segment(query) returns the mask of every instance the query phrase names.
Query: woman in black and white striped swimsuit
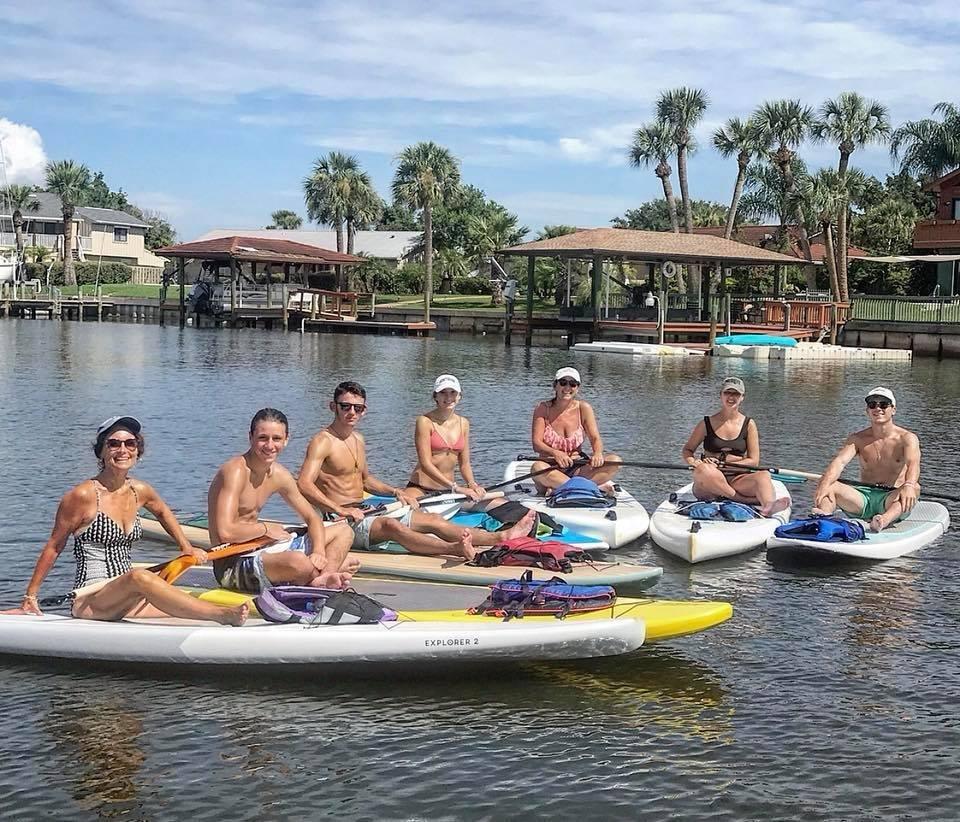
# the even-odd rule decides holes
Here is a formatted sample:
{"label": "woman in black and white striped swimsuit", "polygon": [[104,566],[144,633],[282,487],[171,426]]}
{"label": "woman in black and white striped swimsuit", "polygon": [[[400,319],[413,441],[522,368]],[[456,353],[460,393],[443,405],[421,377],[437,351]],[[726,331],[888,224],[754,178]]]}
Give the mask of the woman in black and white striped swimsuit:
{"label": "woman in black and white striped swimsuit", "polygon": [[81,483],[65,494],[59,505],[52,534],[40,554],[22,603],[22,612],[39,614],[38,593],[42,582],[73,534],[76,574],[72,613],[77,618],[112,621],[129,617],[181,617],[238,625],[246,620],[248,605],[226,608],[201,601],[170,585],[145,569],[134,569],[131,565],[131,549],[142,533],[138,511],[143,506],[152,513],[184,552],[205,561],[206,554],[190,545],[168,506],[151,486],[128,476],[145,449],[140,422],[132,416],[108,418],[98,429],[94,448],[101,470],[97,476]]}

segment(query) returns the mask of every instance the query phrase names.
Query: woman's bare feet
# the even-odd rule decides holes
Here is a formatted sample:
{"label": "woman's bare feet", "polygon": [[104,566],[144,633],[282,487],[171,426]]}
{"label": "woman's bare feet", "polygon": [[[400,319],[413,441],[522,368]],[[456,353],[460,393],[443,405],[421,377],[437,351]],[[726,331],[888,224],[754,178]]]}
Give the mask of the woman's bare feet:
{"label": "woman's bare feet", "polygon": [[224,607],[221,620],[221,624],[236,626],[242,626],[246,621],[249,615],[249,604],[245,602],[237,606],[231,607]]}
{"label": "woman's bare feet", "polygon": [[529,536],[534,526],[536,519],[536,512],[531,510],[509,529],[503,533],[503,539],[506,540],[519,538]]}
{"label": "woman's bare feet", "polygon": [[352,553],[347,555],[341,567],[342,571],[351,575],[352,575],[358,572],[361,566],[361,558]]}
{"label": "woman's bare feet", "polygon": [[778,513],[787,509],[791,504],[791,497],[781,497],[776,499],[771,503],[760,508],[760,513],[765,517],[770,517]]}

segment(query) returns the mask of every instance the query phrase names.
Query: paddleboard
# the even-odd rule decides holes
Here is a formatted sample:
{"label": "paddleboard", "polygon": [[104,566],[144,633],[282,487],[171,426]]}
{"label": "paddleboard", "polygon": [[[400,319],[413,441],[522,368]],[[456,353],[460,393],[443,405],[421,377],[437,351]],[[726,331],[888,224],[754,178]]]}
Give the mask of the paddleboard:
{"label": "paddleboard", "polygon": [[[533,479],[524,479],[514,483],[507,497],[520,501],[527,507],[545,514],[572,530],[606,542],[612,548],[619,548],[639,538],[646,532],[649,525],[649,516],[641,504],[621,485],[617,484],[616,503],[615,507],[600,509],[551,507],[546,498],[539,494]],[[504,482],[531,473],[533,461],[522,460],[510,462],[504,471]]]}
{"label": "paddleboard", "polygon": [[[441,584],[437,583],[371,578],[356,578],[351,587],[401,614],[404,619],[433,622],[483,622],[496,618],[484,615],[467,615],[465,610],[484,601],[489,591],[487,587]],[[671,639],[702,631],[720,624],[732,616],[732,607],[729,603],[712,601],[677,601],[619,596],[613,607],[602,611],[569,615],[562,621],[628,617],[642,619],[646,626],[646,643]],[[212,572],[207,567],[193,567],[176,583],[204,600],[227,606],[253,600],[248,595],[217,588]],[[556,621],[553,616],[526,616],[522,619],[544,622]],[[524,569],[503,569],[517,572]]]}
{"label": "paddleboard", "polygon": [[861,520],[866,533],[866,540],[850,543],[831,543],[800,539],[784,538],[771,535],[767,541],[768,552],[791,552],[797,555],[806,553],[823,557],[828,555],[873,560],[886,560],[910,554],[924,547],[942,536],[950,526],[950,514],[943,504],[921,499],[905,518],[878,533],[870,531],[868,523]]}
{"label": "paddleboard", "polygon": [[[483,568],[470,565],[462,558],[440,556],[436,557],[370,550],[362,553],[361,575],[373,575],[459,584],[487,585],[527,569],[512,567]],[[595,560],[589,563],[575,565],[572,573],[562,575],[565,580],[573,584],[608,584],[624,591],[642,591],[656,584],[663,572],[661,567]],[[190,544],[206,549],[210,547],[209,536],[205,528],[184,524],[183,529]],[[169,543],[170,539],[158,522],[145,518],[142,522],[144,537]],[[533,575],[535,579],[549,579],[559,574],[534,568]]]}
{"label": "paddleboard", "polygon": [[[738,554],[764,546],[775,529],[789,520],[790,508],[771,517],[755,519],[743,522],[712,521],[692,519],[678,510],[696,501],[691,483],[678,489],[659,505],[651,516],[649,529],[651,537],[656,544],[671,554],[692,563]],[[784,484],[778,480],[772,480],[776,497],[791,497]]]}
{"label": "paddleboard", "polygon": [[308,626],[300,624],[278,625],[253,617],[239,628],[181,619],[127,620],[112,622],[74,619],[67,616],[45,614],[41,616],[0,615],[0,654],[127,662],[280,666],[349,663],[465,662],[474,660],[569,659],[621,654],[642,646],[645,626],[641,618],[548,619],[431,621],[406,619],[369,625]]}

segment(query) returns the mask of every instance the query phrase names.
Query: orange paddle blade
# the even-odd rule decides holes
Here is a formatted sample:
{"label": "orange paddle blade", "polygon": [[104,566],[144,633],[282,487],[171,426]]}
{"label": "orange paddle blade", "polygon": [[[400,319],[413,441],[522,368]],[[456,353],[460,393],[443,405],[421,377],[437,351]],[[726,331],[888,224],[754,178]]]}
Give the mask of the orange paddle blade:
{"label": "orange paddle blade", "polygon": [[[275,541],[265,536],[239,543],[225,543],[207,551],[208,560],[216,560],[239,555],[263,548]],[[190,568],[199,563],[195,557],[188,555],[180,555],[166,563],[158,570],[158,577],[171,584]]]}

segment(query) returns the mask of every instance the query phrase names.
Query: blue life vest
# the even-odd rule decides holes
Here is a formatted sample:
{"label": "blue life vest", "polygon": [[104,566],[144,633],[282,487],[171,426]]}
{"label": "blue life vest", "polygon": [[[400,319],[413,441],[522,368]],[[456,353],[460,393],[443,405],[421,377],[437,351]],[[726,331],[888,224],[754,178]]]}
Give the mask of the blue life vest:
{"label": "blue life vest", "polygon": [[706,501],[696,502],[677,512],[684,513],[691,519],[714,521],[741,522],[746,522],[759,517],[758,513],[748,505],[730,500],[721,501]]}
{"label": "blue life vest", "polygon": [[571,478],[553,492],[547,499],[547,504],[552,507],[610,508],[616,505],[616,500],[604,494],[593,480],[578,476]]}
{"label": "blue life vest", "polygon": [[823,516],[804,519],[794,520],[778,527],[774,532],[776,537],[799,539],[821,542],[854,542],[867,539],[862,523],[853,520]]}

